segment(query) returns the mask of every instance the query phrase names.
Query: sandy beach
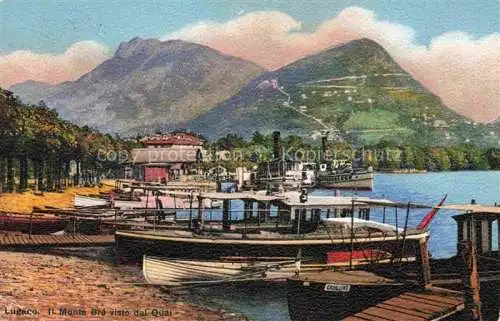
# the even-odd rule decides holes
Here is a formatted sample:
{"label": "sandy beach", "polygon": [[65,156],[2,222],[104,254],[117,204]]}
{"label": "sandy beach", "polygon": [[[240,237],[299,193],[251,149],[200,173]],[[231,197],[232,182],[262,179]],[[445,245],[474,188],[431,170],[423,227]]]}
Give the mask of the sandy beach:
{"label": "sandy beach", "polygon": [[145,285],[139,266],[116,265],[111,262],[99,259],[96,251],[112,251],[108,249],[95,249],[73,250],[56,249],[41,253],[27,253],[0,251],[0,320],[48,320],[53,321],[78,319],[107,321],[112,320],[130,321],[135,320],[235,320],[234,316],[224,312],[193,306],[170,297],[157,287]]}

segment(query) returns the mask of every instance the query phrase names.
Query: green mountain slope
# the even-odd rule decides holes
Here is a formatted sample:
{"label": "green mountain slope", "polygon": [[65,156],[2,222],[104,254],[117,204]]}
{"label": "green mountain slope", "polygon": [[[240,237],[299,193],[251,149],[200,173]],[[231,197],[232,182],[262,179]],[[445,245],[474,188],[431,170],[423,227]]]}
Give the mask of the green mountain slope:
{"label": "green mountain slope", "polygon": [[198,131],[209,137],[219,137],[229,133],[235,133],[248,138],[254,131],[269,132],[273,130],[315,138],[327,130],[338,140],[347,140],[356,144],[372,144],[385,140],[401,144],[411,143],[421,145],[450,145],[468,142],[484,145],[498,144],[500,133],[494,126],[479,125],[456,113],[442,104],[439,98],[428,91],[400,67],[380,45],[367,39],[360,39],[297,61],[276,71],[263,74],[252,81],[235,96],[200,117],[178,126]]}

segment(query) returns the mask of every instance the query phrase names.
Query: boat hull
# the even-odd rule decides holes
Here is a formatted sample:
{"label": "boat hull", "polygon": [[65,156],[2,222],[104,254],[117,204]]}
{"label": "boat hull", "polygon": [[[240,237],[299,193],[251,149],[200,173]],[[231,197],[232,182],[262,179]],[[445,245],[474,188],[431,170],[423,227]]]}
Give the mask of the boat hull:
{"label": "boat hull", "polygon": [[65,229],[69,222],[69,220],[56,217],[34,217],[30,220],[30,215],[23,216],[19,215],[14,216],[6,215],[0,215],[0,231],[7,231],[27,233],[36,234],[48,234],[63,230]]}
{"label": "boat hull", "polygon": [[92,197],[85,196],[81,195],[75,195],[73,203],[75,207],[86,207],[105,206],[109,206],[110,203],[109,200]]}
{"label": "boat hull", "polygon": [[[177,286],[193,284],[203,285],[256,281],[282,281],[294,275],[296,268],[296,264],[293,258],[270,260],[261,260],[246,258],[219,260],[198,260],[161,258],[144,256],[143,261],[143,272],[145,279],[149,284],[171,286]],[[320,264],[301,264],[301,270],[311,272],[320,271],[326,267]]]}
{"label": "boat hull", "polygon": [[[255,257],[296,257],[300,249],[303,257],[325,261],[328,252],[337,251],[350,251],[351,247],[350,243],[344,239],[333,239],[328,238],[314,239],[297,238],[293,239],[233,239],[209,237],[164,236],[158,233],[142,233],[131,231],[119,231],[115,233],[116,247],[120,261],[139,261],[145,255],[174,258],[218,259],[222,257],[238,256]],[[354,250],[368,249],[372,248],[382,251],[393,252],[401,242],[394,237],[358,238],[353,244]],[[418,239],[427,237],[426,233],[409,236],[406,241],[406,248],[409,249],[414,245],[418,244]],[[360,264],[364,261],[370,261],[369,257],[357,260]]]}
{"label": "boat hull", "polygon": [[362,174],[355,174],[351,175],[348,179],[343,180],[339,179],[340,176],[336,177],[334,176],[319,176],[317,179],[317,187],[321,188],[336,189],[346,189],[369,190],[373,190],[373,173],[364,173]]}
{"label": "boat hull", "polygon": [[287,279],[287,294],[289,313],[292,321],[319,321],[326,320],[330,321],[341,320],[379,302],[401,294],[405,289],[404,285],[382,284],[357,285],[320,282],[305,282],[301,280],[293,279]]}

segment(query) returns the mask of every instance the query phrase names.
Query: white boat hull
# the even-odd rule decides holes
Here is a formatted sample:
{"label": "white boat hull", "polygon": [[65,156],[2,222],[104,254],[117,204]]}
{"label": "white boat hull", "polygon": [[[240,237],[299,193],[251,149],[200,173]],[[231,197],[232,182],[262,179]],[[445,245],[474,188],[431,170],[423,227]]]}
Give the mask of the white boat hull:
{"label": "white boat hull", "polygon": [[[143,261],[143,273],[145,278],[148,283],[158,285],[175,286],[195,284],[207,284],[231,282],[243,282],[263,280],[266,281],[279,280],[283,280],[294,275],[296,270],[296,263],[294,260],[280,261],[245,261],[241,262],[219,261],[186,260],[163,258],[144,256]],[[326,265],[307,265],[301,264],[301,272],[306,271],[310,272],[323,270]]]}
{"label": "white boat hull", "polygon": [[73,202],[74,206],[77,207],[82,207],[101,206],[105,206],[109,205],[109,201],[105,199],[102,199],[85,196],[79,195],[75,195]]}

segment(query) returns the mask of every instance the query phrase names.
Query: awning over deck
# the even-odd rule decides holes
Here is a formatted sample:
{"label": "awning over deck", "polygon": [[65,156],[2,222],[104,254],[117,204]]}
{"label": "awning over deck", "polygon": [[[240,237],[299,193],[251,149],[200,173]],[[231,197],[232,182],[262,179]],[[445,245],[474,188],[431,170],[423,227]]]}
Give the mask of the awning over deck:
{"label": "awning over deck", "polygon": [[251,200],[261,202],[266,202],[279,200],[283,200],[285,196],[277,195],[266,195],[261,193],[243,192],[228,193],[216,192],[212,192],[210,193],[201,193],[201,198],[206,198],[220,200]]}
{"label": "awning over deck", "polygon": [[443,209],[454,210],[472,213],[483,213],[487,214],[500,215],[500,207],[498,206],[491,206],[475,204],[447,204],[449,205],[444,205],[437,208]]}

